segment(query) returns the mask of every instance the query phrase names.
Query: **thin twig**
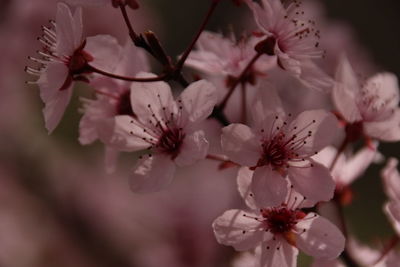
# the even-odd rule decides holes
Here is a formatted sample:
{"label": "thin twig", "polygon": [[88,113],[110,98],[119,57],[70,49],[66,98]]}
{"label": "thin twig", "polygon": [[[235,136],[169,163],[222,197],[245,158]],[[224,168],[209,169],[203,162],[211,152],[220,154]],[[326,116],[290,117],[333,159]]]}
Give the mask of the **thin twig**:
{"label": "thin twig", "polygon": [[243,82],[244,77],[245,77],[256,61],[260,58],[262,54],[258,53],[250,60],[250,61],[242,72],[239,76],[240,77],[236,78],[234,82],[231,86],[228,93],[227,93],[225,97],[219,106],[220,111],[221,110],[224,110],[225,106],[226,106],[227,102],[231,96],[236,87],[240,84],[239,83]]}
{"label": "thin twig", "polygon": [[139,82],[151,82],[162,81],[168,79],[168,76],[165,74],[163,74],[159,76],[147,78],[142,78],[130,77],[122,76],[115,74],[109,73],[107,72],[96,68],[91,65],[88,65],[89,70],[96,73],[112,78],[126,81]]}

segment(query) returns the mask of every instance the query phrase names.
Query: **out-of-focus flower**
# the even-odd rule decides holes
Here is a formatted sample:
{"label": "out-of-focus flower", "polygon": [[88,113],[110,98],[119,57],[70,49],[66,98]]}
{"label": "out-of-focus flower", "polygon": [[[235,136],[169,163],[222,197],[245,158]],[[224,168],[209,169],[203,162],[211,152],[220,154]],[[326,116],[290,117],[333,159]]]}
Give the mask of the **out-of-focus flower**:
{"label": "out-of-focus flower", "polygon": [[242,168],[239,173],[238,180],[239,191],[247,204],[251,211],[237,210],[228,210],[214,221],[213,226],[215,235],[219,243],[226,245],[232,246],[239,251],[246,251],[261,245],[260,266],[296,266],[296,260],[299,248],[305,253],[316,258],[332,259],[337,257],[344,249],[345,240],[343,235],[334,225],[324,218],[312,212],[307,214],[300,210],[302,207],[306,207],[303,197],[292,189],[288,193],[285,197],[285,201],[278,205],[274,206],[265,206],[261,205],[257,202],[256,193],[252,192],[250,171],[246,168]]}
{"label": "out-of-focus flower", "polygon": [[[230,38],[226,38],[219,34],[206,31],[204,31],[197,42],[197,50],[192,52],[186,62],[186,65],[194,68],[213,77],[218,76],[224,78],[228,88],[232,79],[237,78],[256,54],[254,47],[260,39],[252,36],[247,38],[244,37],[238,40],[232,35]],[[266,58],[262,57],[253,65],[252,70],[244,80],[249,83],[254,83],[257,75],[261,76],[266,74],[266,71],[272,67],[271,61]]]}
{"label": "out-of-focus flower", "polygon": [[139,5],[136,0],[65,0],[66,2],[67,3],[73,5],[89,6],[104,5],[111,4],[115,7],[118,7],[122,5],[127,5],[133,9],[135,9],[139,8]]}
{"label": "out-of-focus flower", "polygon": [[37,39],[43,44],[43,50],[38,52],[40,58],[29,57],[31,60],[40,64],[39,70],[29,67],[26,68],[27,72],[33,75],[39,76],[38,80],[32,83],[38,84],[40,88],[40,96],[45,104],[44,113],[46,127],[50,133],[55,129],[61,119],[70,100],[72,95],[72,91],[73,81],[80,80],[87,81],[86,77],[82,76],[82,74],[89,72],[88,63],[92,61],[94,66],[104,66],[108,68],[113,65],[114,61],[103,61],[101,57],[112,58],[109,54],[113,54],[115,51],[116,40],[109,36],[96,36],[84,40],[82,30],[82,17],[81,10],[79,7],[73,15],[67,5],[60,3],[57,6],[56,21],[52,23],[56,30],[42,26],[43,35]]}
{"label": "out-of-focus flower", "polygon": [[[382,159],[382,155],[376,150],[377,144],[374,146],[375,150],[368,147],[363,148],[354,155],[346,155],[344,152],[339,155],[331,172],[333,179],[336,184],[336,189],[337,193],[343,192],[341,193],[347,192],[348,187],[365,172],[372,162],[377,162]],[[313,159],[322,164],[328,168],[330,168],[338,152],[336,148],[332,147],[327,147],[320,151],[317,155],[313,156]]]}
{"label": "out-of-focus flower", "polygon": [[335,78],[336,82],[333,91],[333,98],[335,106],[347,124],[346,127],[347,137],[349,141],[353,141],[363,136],[375,138],[384,141],[400,141],[400,109],[398,106],[400,97],[397,77],[394,74],[385,72],[376,74],[370,78],[361,86],[354,71],[346,57],[343,56],[339,64]]}
{"label": "out-of-focus flower", "polygon": [[[192,84],[182,92],[178,99],[174,101],[169,85],[165,82],[143,83],[133,83],[131,87],[131,106],[136,118],[127,115],[115,118],[121,130],[125,130],[130,135],[127,139],[127,144],[134,150],[152,149],[154,153],[145,155],[139,160],[131,177],[131,188],[136,192],[144,192],[157,191],[169,184],[173,177],[175,170],[175,165],[182,166],[190,165],[206,156],[208,149],[208,144],[203,131],[197,129],[198,125],[210,115],[216,103],[215,88],[211,83],[202,80]],[[154,77],[149,74],[141,74],[138,76],[149,77]]]}
{"label": "out-of-focus flower", "polygon": [[388,216],[397,234],[400,236],[400,174],[398,170],[397,171],[398,160],[394,158],[390,158],[386,166],[382,171],[381,175],[383,180],[384,188],[386,193],[389,198],[389,202],[385,203],[384,210]]}
{"label": "out-of-focus flower", "polygon": [[[83,99],[84,107],[84,114],[80,122],[80,135],[79,140],[82,145],[90,144],[99,138],[106,146],[106,167],[109,172],[113,172],[115,165],[115,161],[118,150],[126,150],[130,151],[130,147],[127,146],[125,132],[118,131],[115,125],[115,117],[121,115],[128,115],[133,117],[137,116],[133,112],[130,101],[130,82],[102,77],[92,79],[91,84],[96,89],[96,100],[87,99]],[[128,40],[123,50],[122,48],[119,55],[112,55],[116,58],[120,58],[114,72],[118,75],[127,76],[133,76],[142,71],[149,71],[149,63],[144,51],[136,47]]]}
{"label": "out-of-focus flower", "polygon": [[319,48],[320,31],[315,28],[315,21],[306,18],[304,14],[304,10],[300,10],[301,2],[296,0],[291,3],[285,8],[280,0],[262,0],[261,5],[251,0],[246,0],[255,17],[255,20],[265,39],[256,46],[258,52],[277,56],[277,62],[280,67],[298,78],[309,87],[320,90],[328,90],[332,84],[332,80],[312,62],[312,59],[322,58],[325,52]]}
{"label": "out-of-focus flower", "polygon": [[274,88],[270,86],[261,91],[260,100],[253,106],[254,114],[254,127],[251,128],[243,124],[231,124],[223,129],[222,138],[222,148],[225,154],[233,161],[243,166],[248,166],[255,170],[252,182],[252,188],[260,205],[271,206],[280,205],[287,195],[287,175],[296,190],[312,201],[327,201],[332,199],[335,185],[327,168],[321,164],[314,161],[311,157],[331,142],[336,133],[338,123],[334,115],[323,110],[311,110],[300,113],[296,118],[292,118],[291,114],[286,115],[282,110],[279,98],[276,94]]}
{"label": "out-of-focus flower", "polygon": [[[383,250],[379,250],[362,244],[353,238],[348,238],[348,249],[349,253],[353,259],[355,261],[362,266],[381,267],[396,267],[400,261],[400,255],[396,252],[392,250],[385,252]],[[331,260],[315,259],[311,267],[322,267],[320,266],[329,267],[344,267],[345,265],[339,259]]]}

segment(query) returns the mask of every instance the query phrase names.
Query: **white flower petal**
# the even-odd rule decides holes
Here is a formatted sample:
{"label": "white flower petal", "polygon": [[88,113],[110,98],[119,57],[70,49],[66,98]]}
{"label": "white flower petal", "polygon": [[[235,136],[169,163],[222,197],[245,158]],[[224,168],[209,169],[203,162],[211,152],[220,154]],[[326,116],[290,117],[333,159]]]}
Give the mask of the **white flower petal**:
{"label": "white flower petal", "polygon": [[56,24],[56,33],[57,37],[56,50],[57,54],[61,56],[69,56],[73,55],[74,51],[81,45],[82,41],[82,28],[83,30],[82,21],[82,8],[77,8],[73,16],[71,11],[67,5],[63,3],[58,3],[57,7]]}
{"label": "white flower petal", "polygon": [[258,160],[262,154],[262,150],[261,145],[252,131],[248,126],[241,124],[232,124],[228,126],[223,128],[222,131],[221,142],[224,153],[233,161],[245,166],[255,166]]}
{"label": "white flower petal", "polygon": [[345,243],[345,239],[343,235],[335,225],[328,221],[328,220],[313,213],[309,213],[304,219],[297,223],[296,227],[300,233],[296,237],[296,246],[302,251],[307,254],[316,258],[333,259],[339,256],[344,249]]}
{"label": "white flower petal", "polygon": [[334,83],[333,79],[324,72],[321,68],[311,61],[302,61],[301,66],[301,73],[299,77],[300,82],[301,82],[306,86],[310,88],[324,92],[330,92]]}
{"label": "white flower petal", "polygon": [[249,250],[249,249],[254,248],[259,244],[266,238],[268,239],[271,238],[270,234],[266,232],[260,227],[261,224],[262,223],[254,219],[256,215],[250,212],[246,212],[241,210],[228,210],[215,220],[212,225],[214,232],[216,238],[219,243],[224,245],[233,246],[236,250],[241,251]]}
{"label": "white flower petal", "polygon": [[86,45],[84,51],[88,52],[93,58],[93,61],[89,64],[97,68],[107,72],[115,72],[116,67],[119,63],[120,59],[120,55],[122,54],[122,48],[118,43],[117,39],[112,36],[108,35],[98,35],[91,37],[86,38]]}
{"label": "white flower petal", "polygon": [[323,165],[310,160],[310,163],[306,165],[297,167],[291,166],[288,170],[289,178],[294,187],[294,189],[311,201],[329,201],[333,196],[335,188],[335,184],[328,169]]}
{"label": "white flower petal", "polygon": [[[174,100],[172,95],[170,86],[165,82],[160,81],[158,82],[133,82],[131,86],[131,105],[134,112],[142,122],[149,123],[149,120],[152,120],[154,126],[156,124],[156,120],[161,122],[167,120],[170,116],[170,112],[172,112],[174,104]],[[146,73],[141,73],[136,76],[139,78],[147,78],[156,77],[154,74]]]}
{"label": "white flower petal", "polygon": [[138,193],[147,193],[160,191],[170,184],[174,176],[175,170],[175,165],[171,159],[168,156],[160,154],[155,154],[151,156],[143,156],[143,158],[138,161],[130,178],[130,186],[133,192]]}
{"label": "white flower petal", "polygon": [[354,156],[347,160],[346,164],[342,166],[342,169],[335,168],[340,174],[340,182],[344,185],[349,185],[356,179],[362,175],[376,158],[377,154],[377,150],[369,147],[365,147],[358,152]]}
{"label": "white flower petal", "polygon": [[357,77],[352,68],[347,58],[343,56],[340,60],[338,68],[336,72],[335,78],[336,82],[332,91],[334,103],[339,112],[343,115],[347,122],[353,122],[360,121],[362,118],[356,102],[360,89]]}
{"label": "white flower petal", "polygon": [[390,108],[397,108],[400,98],[399,91],[398,80],[395,74],[387,72],[381,72],[383,73],[378,73],[373,76],[367,80],[363,88],[364,89],[383,100],[385,100],[385,107]]}
{"label": "white flower petal", "polygon": [[203,131],[197,131],[189,135],[185,136],[178,155],[175,159],[175,163],[179,166],[185,166],[193,164],[199,160],[204,159],[207,155],[209,144],[207,140],[205,139],[205,135]]}
{"label": "white flower petal", "polygon": [[183,108],[182,113],[183,119],[188,123],[193,124],[206,119],[212,112],[215,105],[216,105],[217,101],[216,89],[214,85],[209,82],[204,80],[200,80],[191,84],[184,90],[180,96],[182,103]]}
{"label": "white flower petal", "polygon": [[253,174],[254,172],[250,170],[250,169],[246,167],[243,167],[239,169],[239,170],[237,178],[238,190],[240,194],[249,208],[255,210],[258,208],[255,202],[254,195],[251,190],[251,185]]}
{"label": "white flower petal", "polygon": [[97,130],[95,126],[94,128],[93,122],[90,117],[85,114],[81,119],[79,125],[79,139],[80,144],[85,145],[86,145],[93,143],[97,138],[98,140]]}
{"label": "white flower petal", "polygon": [[273,207],[281,205],[285,200],[286,196],[288,192],[288,181],[281,174],[276,171],[274,171],[268,166],[265,167],[257,168],[254,173],[251,185],[251,189],[254,194],[254,199],[258,207]]}
{"label": "white flower petal", "polygon": [[385,167],[382,171],[381,174],[384,184],[384,189],[388,197],[392,200],[396,201],[400,201],[400,174],[398,170],[397,171],[398,160],[395,158],[390,158]]}
{"label": "white flower petal", "polygon": [[49,134],[52,133],[55,128],[56,128],[65,112],[66,108],[70,101],[72,95],[72,91],[71,87],[70,87],[66,89],[58,92],[56,96],[46,102],[43,111],[44,116],[45,120],[45,126],[49,133]]}
{"label": "white flower petal", "polygon": [[314,153],[319,151],[327,145],[332,144],[333,140],[339,133],[339,125],[338,121],[335,116],[331,113],[324,110],[309,110],[301,113],[290,123],[289,128],[288,137],[295,135],[297,136],[295,140],[299,140],[304,139],[303,145],[297,150],[300,157],[303,155],[313,155]]}
{"label": "white flower petal", "polygon": [[270,82],[266,80],[262,80],[258,85],[258,89],[257,94],[255,98],[255,102],[251,109],[252,113],[251,115],[255,125],[258,127],[265,127],[263,123],[267,117],[274,118],[270,115],[276,116],[278,115],[282,118],[285,114],[280,97],[279,96],[276,87]]}
{"label": "white flower petal", "polygon": [[390,142],[396,142],[400,140],[400,109],[396,109],[393,115],[387,120],[376,122],[366,122],[363,124],[365,133],[369,136],[375,138],[379,140]]}
{"label": "white flower petal", "polygon": [[141,48],[135,46],[129,38],[122,50],[121,56],[120,56],[118,65],[115,71],[116,74],[124,76],[136,76],[140,72],[146,72],[150,71],[150,65],[149,60],[145,51]]}
{"label": "white flower petal", "polygon": [[[136,151],[148,148],[152,145],[149,141],[153,137],[146,133],[139,122],[127,115],[121,115],[115,117],[115,126],[114,131],[106,143],[109,143],[115,147],[125,151]],[[155,139],[151,142],[157,142],[157,139]]]}
{"label": "white flower petal", "polygon": [[277,238],[277,240],[271,240],[262,244],[261,249],[261,262],[260,267],[295,267],[297,264],[298,249],[289,244],[284,240]]}
{"label": "white flower petal", "polygon": [[42,74],[37,82],[40,89],[40,96],[43,102],[49,101],[50,99],[55,97],[59,93],[60,89],[67,90],[63,88],[63,86],[68,78],[69,74],[69,70],[65,64],[58,62],[49,62],[47,65],[46,71],[42,73]]}

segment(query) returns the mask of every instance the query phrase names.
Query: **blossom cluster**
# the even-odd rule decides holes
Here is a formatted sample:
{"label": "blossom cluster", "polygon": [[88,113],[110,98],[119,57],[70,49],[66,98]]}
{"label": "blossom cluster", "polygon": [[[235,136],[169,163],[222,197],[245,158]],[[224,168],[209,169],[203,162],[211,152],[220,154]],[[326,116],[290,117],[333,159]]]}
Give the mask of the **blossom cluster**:
{"label": "blossom cluster", "polygon": [[[324,59],[327,51],[322,48],[323,32],[317,28],[317,22],[307,15],[307,7],[299,1],[262,0],[257,2],[251,0],[233,1],[243,9],[250,9],[256,27],[239,37],[206,31],[204,27],[221,0],[212,0],[210,9],[197,35],[185,51],[176,59],[168,56],[154,32],[136,34],[125,8],[138,9],[143,3],[136,1],[65,0],[57,5],[55,20],[42,27],[43,35],[37,39],[43,46],[36,57],[28,57],[36,66],[26,67],[26,72],[38,77],[30,84],[37,84],[44,105],[43,112],[46,130],[51,133],[57,128],[72,97],[75,82],[85,82],[93,92],[93,98],[82,98],[82,117],[79,124],[79,142],[86,146],[100,140],[105,149],[105,170],[112,174],[117,168],[120,153],[133,152],[132,161],[133,168],[129,175],[131,190],[135,193],[149,193],[167,189],[173,180],[177,168],[189,168],[204,160],[220,161],[219,169],[210,171],[215,179],[228,169],[235,169],[238,192],[246,205],[245,209],[229,209],[214,220],[212,226],[217,243],[233,247],[236,251],[247,251],[234,266],[296,266],[299,251],[313,257],[315,267],[327,264],[363,264],[385,266],[400,259],[393,248],[370,259],[362,256],[365,251],[349,234],[344,223],[337,225],[320,215],[325,203],[330,202],[339,209],[352,201],[351,185],[374,162],[386,160],[378,150],[379,142],[400,142],[400,98],[397,77],[390,72],[379,72],[366,79],[360,78],[354,63],[344,54],[336,55],[335,74],[328,74]],[[107,35],[85,36],[82,9],[91,5],[102,5],[120,9],[127,26],[128,39],[121,45],[114,36]],[[384,209],[396,232],[400,237],[400,176],[396,168],[398,160],[391,158],[382,172],[383,181],[389,200]],[[307,97],[301,90],[310,94],[323,95],[328,103],[303,104]],[[159,62],[163,70],[158,74],[152,73],[150,57]],[[196,74],[192,82],[183,71],[186,67]]]}

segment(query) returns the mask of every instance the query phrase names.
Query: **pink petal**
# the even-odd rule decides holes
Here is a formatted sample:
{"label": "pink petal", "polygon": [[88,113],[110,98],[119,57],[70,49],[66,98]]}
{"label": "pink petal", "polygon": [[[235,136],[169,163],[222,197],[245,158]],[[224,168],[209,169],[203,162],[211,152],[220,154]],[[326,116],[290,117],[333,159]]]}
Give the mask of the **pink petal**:
{"label": "pink petal", "polygon": [[[135,114],[139,117],[142,122],[148,123],[149,120],[152,120],[155,125],[155,120],[161,121],[166,119],[165,117],[169,117],[169,113],[174,109],[174,100],[172,95],[170,86],[165,82],[159,81],[161,82],[133,82],[131,86],[131,102],[132,108]],[[142,78],[148,78],[155,77],[155,74],[145,73],[141,73],[136,76]],[[163,108],[167,109],[164,112]]]}
{"label": "pink petal", "polygon": [[71,56],[77,48],[81,45],[82,41],[82,8],[77,8],[73,16],[71,11],[67,5],[63,3],[58,3],[57,7],[56,24],[56,31],[57,39],[56,50],[58,55],[63,56]]}
{"label": "pink petal", "polygon": [[251,185],[251,189],[254,194],[254,199],[258,207],[273,207],[281,205],[285,200],[286,196],[288,192],[288,182],[281,174],[276,171],[274,171],[268,166],[265,167],[257,168],[254,173]]}
{"label": "pink petal", "polygon": [[42,74],[37,82],[40,89],[40,96],[43,102],[49,101],[50,99],[55,97],[63,86],[69,74],[69,70],[65,64],[58,62],[49,62],[46,69]]}
{"label": "pink petal", "polygon": [[121,57],[119,58],[119,62],[115,71],[116,74],[124,76],[136,76],[140,72],[146,72],[150,71],[150,65],[149,60],[145,51],[141,48],[137,47],[132,43],[130,39],[128,39],[125,45],[122,50]]}
{"label": "pink petal", "polygon": [[346,120],[351,123],[353,122],[360,121],[362,118],[356,102],[360,89],[357,77],[352,68],[347,58],[343,56],[340,61],[336,74],[335,78],[336,82],[332,92],[333,96],[334,103],[339,112],[343,115]]}
{"label": "pink petal", "polygon": [[213,75],[220,75],[226,72],[225,65],[222,59],[226,59],[229,54],[232,45],[230,41],[219,34],[207,31],[204,31],[201,35],[197,43],[197,51],[193,51],[190,55],[185,64],[190,67],[194,68],[206,73]]}
{"label": "pink petal", "polygon": [[358,152],[354,156],[347,160],[347,164],[341,169],[335,168],[340,174],[341,180],[339,181],[345,185],[349,185],[356,179],[360,177],[377,157],[378,155],[377,150],[373,149],[369,147],[365,147]]}
{"label": "pink petal", "polygon": [[86,38],[86,45],[84,49],[87,52],[93,57],[93,61],[89,64],[97,68],[105,71],[114,73],[117,66],[120,62],[122,53],[122,49],[118,43],[117,39],[109,35],[98,35],[91,37]]}
{"label": "pink petal", "polygon": [[386,203],[384,207],[384,210],[390,221],[393,227],[397,234],[398,235],[400,235],[400,201],[391,201],[387,203]]}
{"label": "pink petal", "polygon": [[400,109],[396,109],[393,115],[387,120],[379,122],[364,122],[364,130],[367,135],[376,139],[389,142],[393,142],[400,141]]}
{"label": "pink petal", "polygon": [[147,193],[160,191],[170,184],[173,178],[175,171],[175,165],[169,157],[164,155],[159,154],[155,154],[150,156],[148,155],[143,156],[143,158],[138,161],[130,178],[130,186],[132,191],[136,193]]}
{"label": "pink petal", "polygon": [[275,49],[275,53],[277,54],[278,58],[278,63],[281,67],[282,68],[287,71],[292,75],[298,78],[300,78],[300,76],[302,72],[301,66],[301,62],[291,57],[287,54],[283,52],[280,51],[277,45],[277,49]]}
{"label": "pink petal", "polygon": [[[107,142],[115,147],[117,147],[121,150],[128,151],[136,151],[145,149],[150,147],[151,145],[148,140],[153,137],[146,133],[139,123],[134,119],[127,115],[115,116],[115,126],[114,130],[109,137]],[[157,140],[152,141],[157,143]]]}
{"label": "pink petal", "polygon": [[305,253],[316,258],[333,259],[339,256],[344,249],[345,243],[345,239],[343,235],[336,226],[326,219],[310,212],[304,219],[297,223],[296,227],[299,234],[296,235],[296,246]]}
{"label": "pink petal", "polygon": [[323,165],[310,160],[310,163],[306,165],[297,167],[291,165],[288,170],[289,178],[294,187],[294,189],[311,201],[329,201],[333,196],[335,188],[335,184],[328,169]]}
{"label": "pink petal", "polygon": [[319,91],[326,92],[330,92],[334,83],[333,79],[324,72],[321,68],[311,61],[302,61],[301,64],[301,72],[299,78],[299,79],[306,87],[314,89]]}
{"label": "pink petal", "polygon": [[387,163],[385,167],[381,172],[381,176],[383,180],[384,189],[388,197],[392,200],[396,201],[400,201],[400,174],[398,170],[397,171],[398,161],[396,158],[390,158]]}
{"label": "pink petal", "polygon": [[92,143],[97,139],[98,139],[97,131],[95,127],[93,127],[93,121],[89,117],[84,115],[81,119],[79,125],[79,142],[83,145],[87,145]]}
{"label": "pink petal", "polygon": [[191,84],[184,90],[180,96],[182,103],[183,108],[182,113],[183,118],[186,122],[184,124],[188,123],[193,124],[206,119],[212,112],[215,105],[216,105],[217,101],[216,89],[214,85],[209,82],[205,80],[201,80]]}
{"label": "pink petal", "polygon": [[256,97],[251,109],[252,113],[252,118],[255,125],[259,128],[269,128],[265,125],[265,121],[273,121],[275,116],[279,115],[282,118],[285,114],[281,100],[278,94],[277,89],[274,84],[273,84],[267,80],[263,80],[258,83],[258,89]]}
{"label": "pink petal", "polygon": [[299,148],[297,153],[301,156],[313,155],[320,150],[326,146],[332,143],[334,139],[339,133],[339,125],[338,121],[335,116],[331,113],[324,110],[308,110],[310,111],[305,111],[299,114],[296,119],[293,120],[288,127],[289,131],[287,136],[297,135],[296,140],[303,139],[305,140],[303,145]]}
{"label": "pink petal", "polygon": [[254,172],[250,170],[250,169],[246,167],[243,167],[239,169],[239,170],[237,178],[238,190],[240,194],[249,208],[253,210],[257,210],[259,208],[258,207],[255,202],[254,195],[251,190],[251,183],[253,175]]}
{"label": "pink petal", "polygon": [[257,139],[253,132],[248,126],[241,124],[232,124],[228,126],[223,128],[222,131],[221,142],[224,153],[233,161],[245,166],[255,166],[258,160],[262,154],[262,150],[260,142]]}
{"label": "pink petal", "polygon": [[208,141],[205,139],[205,135],[203,131],[197,131],[185,137],[182,144],[181,149],[178,155],[175,159],[175,163],[179,166],[186,166],[191,165],[200,160],[205,158],[207,154],[209,145]]}
{"label": "pink petal", "polygon": [[286,12],[279,0],[262,0],[262,7],[257,3],[251,0],[246,0],[246,2],[249,6],[253,13],[257,24],[262,31],[269,33],[273,29],[274,25],[279,18],[283,18]]}
{"label": "pink petal", "polygon": [[58,92],[57,95],[45,102],[45,106],[43,110],[43,112],[45,120],[45,124],[47,131],[48,129],[49,134],[51,134],[55,128],[56,128],[65,112],[66,108],[70,101],[72,95],[72,91],[71,87],[70,87],[66,89]]}
{"label": "pink petal", "polygon": [[284,240],[278,237],[276,240],[271,240],[262,244],[261,249],[261,262],[260,266],[265,267],[293,267],[297,266],[298,249],[289,244]]}
{"label": "pink petal", "polygon": [[252,218],[246,217],[248,216],[256,218],[256,215],[251,213],[240,210],[228,210],[215,220],[212,225],[216,239],[221,244],[229,246],[233,246],[236,250],[241,251],[250,250],[248,249],[254,248],[264,240],[266,239],[270,239],[271,237],[269,233],[264,231],[260,228],[260,222]]}
{"label": "pink petal", "polygon": [[385,72],[376,74],[367,80],[364,86],[364,89],[383,100],[388,100],[385,103],[385,107],[390,108],[397,108],[400,100],[398,81],[397,76],[392,73]]}

